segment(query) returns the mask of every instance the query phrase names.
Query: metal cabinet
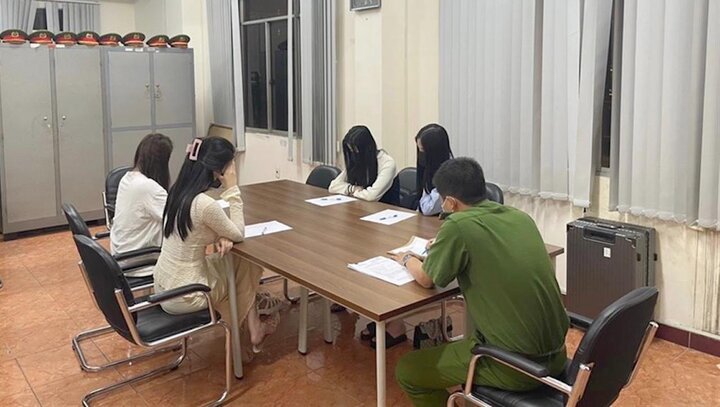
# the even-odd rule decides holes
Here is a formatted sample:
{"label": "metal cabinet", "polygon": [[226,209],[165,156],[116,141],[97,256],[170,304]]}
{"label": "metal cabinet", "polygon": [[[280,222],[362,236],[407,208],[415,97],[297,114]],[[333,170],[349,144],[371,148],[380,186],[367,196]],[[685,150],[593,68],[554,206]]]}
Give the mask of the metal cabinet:
{"label": "metal cabinet", "polygon": [[106,115],[106,132],[109,136],[109,147],[108,156],[111,168],[131,164],[137,144],[147,134],[153,132],[162,133],[172,139],[174,148],[170,161],[171,178],[175,180],[184,159],[185,147],[195,135],[194,55],[191,49],[110,48],[102,50],[105,63]]}
{"label": "metal cabinet", "polygon": [[4,234],[63,224],[61,205],[65,201],[74,203],[86,218],[101,218],[102,210],[99,193],[102,189],[105,170],[102,111],[100,60],[98,51],[86,47],[49,49],[45,47],[2,45],[0,50],[0,177],[2,228]]}

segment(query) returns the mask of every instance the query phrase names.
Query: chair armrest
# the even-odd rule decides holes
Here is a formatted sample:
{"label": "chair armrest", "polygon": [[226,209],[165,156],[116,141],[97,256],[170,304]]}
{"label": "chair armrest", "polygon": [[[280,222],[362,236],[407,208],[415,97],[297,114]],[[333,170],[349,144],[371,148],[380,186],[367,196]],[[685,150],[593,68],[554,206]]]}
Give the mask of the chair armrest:
{"label": "chair armrest", "polygon": [[478,345],[470,351],[475,355],[480,355],[487,356],[493,359],[537,378],[542,378],[550,375],[548,368],[513,352],[504,350],[491,345]]}
{"label": "chair armrest", "polygon": [[590,325],[592,325],[593,321],[592,319],[568,311],[567,314],[570,320],[571,325],[579,328],[585,330],[589,329]]}
{"label": "chair armrest", "polygon": [[119,261],[138,256],[155,253],[159,253],[162,248],[155,246],[151,247],[143,248],[120,253],[113,256],[115,260]]}
{"label": "chair armrest", "polygon": [[94,239],[97,240],[108,238],[110,236],[110,232],[108,231],[104,232],[101,232],[97,233],[94,235]]}
{"label": "chair armrest", "polygon": [[202,284],[190,284],[185,286],[184,286],[158,293],[153,294],[146,297],[145,300],[149,303],[154,304],[166,301],[174,298],[183,296],[189,294],[199,292],[204,292],[206,293],[211,291],[210,287],[206,285]]}

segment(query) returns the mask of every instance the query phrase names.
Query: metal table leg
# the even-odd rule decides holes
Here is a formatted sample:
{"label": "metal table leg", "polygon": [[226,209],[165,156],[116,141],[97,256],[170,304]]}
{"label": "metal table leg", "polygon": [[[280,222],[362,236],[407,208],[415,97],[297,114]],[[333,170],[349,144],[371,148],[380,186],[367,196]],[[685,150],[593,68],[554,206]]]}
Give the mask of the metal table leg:
{"label": "metal table leg", "polygon": [[235,377],[239,379],[243,378],[242,354],[240,338],[240,330],[238,318],[236,283],[236,275],[234,266],[227,269],[228,286],[228,290],[230,309],[230,324],[231,330],[232,350],[234,373]]}
{"label": "metal table leg", "polygon": [[324,338],[325,342],[329,344],[333,343],[333,338],[331,314],[331,303],[327,298],[323,298],[322,304],[323,310],[322,309],[323,315],[323,324]]}
{"label": "metal table leg", "polygon": [[298,348],[298,352],[304,355],[307,354],[307,330],[308,308],[308,290],[304,287],[300,287],[300,302],[299,317]]}
{"label": "metal table leg", "polygon": [[377,407],[385,407],[386,401],[386,345],[385,341],[386,335],[386,321],[376,322],[376,373]]}

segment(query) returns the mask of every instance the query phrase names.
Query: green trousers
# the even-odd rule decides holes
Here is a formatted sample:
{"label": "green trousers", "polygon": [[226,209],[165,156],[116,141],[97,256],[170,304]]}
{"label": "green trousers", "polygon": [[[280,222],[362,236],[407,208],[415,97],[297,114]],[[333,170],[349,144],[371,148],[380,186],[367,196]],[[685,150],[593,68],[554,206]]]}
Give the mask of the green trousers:
{"label": "green trousers", "polygon": [[[421,407],[440,407],[446,405],[449,394],[447,389],[465,383],[471,358],[471,350],[477,342],[472,339],[465,339],[431,348],[410,352],[402,357],[397,364],[395,373],[397,382],[411,400],[414,406]],[[505,366],[490,361],[486,358],[482,358],[477,362],[475,374],[475,384],[495,387],[510,390],[530,390],[539,386],[538,382]],[[565,362],[564,353],[548,363],[551,372],[560,372]]]}

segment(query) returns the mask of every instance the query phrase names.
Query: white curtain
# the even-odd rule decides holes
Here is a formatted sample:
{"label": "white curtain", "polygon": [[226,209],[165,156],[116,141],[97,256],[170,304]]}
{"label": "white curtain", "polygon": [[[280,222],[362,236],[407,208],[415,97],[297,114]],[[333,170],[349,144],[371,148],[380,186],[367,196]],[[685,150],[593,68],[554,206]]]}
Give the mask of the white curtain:
{"label": "white curtain", "polygon": [[702,129],[702,138],[699,195],[699,225],[720,230],[720,92],[720,1],[714,0],[709,3],[707,26],[707,53],[705,69],[704,99]]}
{"label": "white curtain", "polygon": [[612,1],[604,0],[456,0],[440,2],[440,121],[448,129],[455,154],[475,157],[484,168],[488,178],[510,192],[561,200],[572,200],[576,205],[588,206],[594,169],[593,148],[600,126],[603,86],[605,82],[604,68],[606,64]]}
{"label": "white curtain", "polygon": [[[703,211],[704,222],[717,225],[717,156],[712,156],[718,134],[711,122],[717,119],[717,86],[710,90],[719,65],[716,53],[714,61],[707,57],[708,45],[718,40],[709,36],[708,11],[709,0],[625,0],[620,98],[620,123],[617,158],[618,167],[611,186],[616,189],[617,209],[623,212],[679,222],[694,223],[698,218],[699,196],[704,194]],[[713,0],[714,27],[711,32],[717,36],[717,0]],[[701,178],[701,145],[708,150],[702,157],[709,160],[703,164],[703,173]],[[703,110],[708,127],[703,127]],[[699,182],[702,177],[704,182],[701,192]],[[710,74],[706,83],[706,71]]]}
{"label": "white curtain", "polygon": [[[232,7],[231,0],[207,0],[208,20],[208,33],[213,113],[215,123],[237,128],[235,118],[235,90],[233,82],[233,52],[232,29]],[[240,149],[245,147],[241,144]]]}
{"label": "white curtain", "polygon": [[300,0],[300,39],[301,119],[303,143],[302,156],[305,163],[322,163],[331,165],[335,163],[336,117],[336,75],[335,9],[335,0]]}
{"label": "white curtain", "polygon": [[[63,11],[63,23],[64,31],[68,31],[78,33],[84,31],[98,31],[100,27],[99,16],[99,5],[89,4],[84,4],[62,3]],[[48,17],[51,15],[50,11],[48,8]],[[53,15],[58,16],[57,12],[53,13]]]}
{"label": "white curtain", "polygon": [[31,0],[0,0],[0,32],[9,29],[19,29],[29,33],[31,32],[35,14],[35,2]]}

